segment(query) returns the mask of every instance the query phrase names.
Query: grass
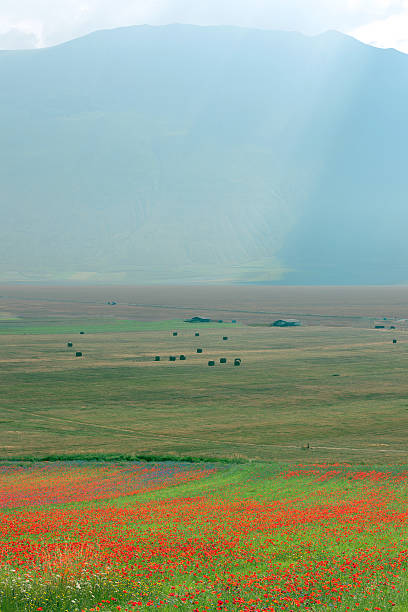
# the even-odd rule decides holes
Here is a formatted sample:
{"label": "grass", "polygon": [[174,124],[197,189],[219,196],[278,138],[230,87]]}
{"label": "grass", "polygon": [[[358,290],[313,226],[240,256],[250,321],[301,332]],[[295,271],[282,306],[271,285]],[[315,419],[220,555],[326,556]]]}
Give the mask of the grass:
{"label": "grass", "polygon": [[[140,324],[140,330],[112,331],[108,321],[104,332],[80,334],[7,334],[0,337],[0,381],[1,387],[0,456],[4,458],[66,456],[193,457],[199,459],[290,461],[336,461],[402,463],[408,460],[405,432],[408,425],[408,408],[406,374],[408,362],[408,333],[398,331],[399,344],[391,344],[395,333],[354,328],[307,327],[292,329],[246,327],[200,326],[200,338],[194,338],[195,326],[160,322],[161,329],[146,329],[146,324]],[[187,361],[168,362],[168,355],[187,355]],[[243,359],[241,368],[232,365],[235,356]],[[216,360],[216,368],[206,366],[209,359]],[[228,363],[220,366],[218,358],[226,356]],[[83,358],[75,358],[75,350],[83,351]],[[163,356],[160,362],[152,361],[156,354]],[[172,337],[172,329],[179,329],[178,337]],[[66,340],[73,340],[73,349],[67,347]],[[202,356],[196,353],[197,346],[204,349]],[[72,319],[60,326],[72,326]]]}
{"label": "grass", "polygon": [[[201,328],[205,325],[206,328],[210,328],[219,327],[220,323],[214,322],[195,324],[187,323],[181,320],[147,321],[140,321],[116,319],[113,318],[109,319],[89,320],[85,319],[73,322],[50,321],[46,323],[26,320],[16,322],[14,319],[0,319],[0,334],[13,335],[17,334],[30,335],[61,334],[77,335],[84,330],[86,334],[93,333],[122,332],[153,331],[165,331],[182,329]],[[223,327],[231,327],[235,328],[238,325],[230,323],[223,323]]]}

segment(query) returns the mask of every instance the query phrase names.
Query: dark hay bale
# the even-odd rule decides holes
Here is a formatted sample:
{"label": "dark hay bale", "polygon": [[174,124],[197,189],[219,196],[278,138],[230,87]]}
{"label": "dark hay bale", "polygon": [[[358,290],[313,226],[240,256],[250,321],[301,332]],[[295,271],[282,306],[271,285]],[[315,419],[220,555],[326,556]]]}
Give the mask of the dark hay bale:
{"label": "dark hay bale", "polygon": [[76,353],[76,357],[82,357],[82,352],[78,351]]}
{"label": "dark hay bale", "polygon": [[393,339],[393,344],[397,344],[397,339]]}
{"label": "dark hay bale", "polygon": [[195,335],[195,337],[199,337],[200,336],[199,332],[196,332]]}
{"label": "dark hay bale", "polygon": [[201,354],[203,351],[203,349],[201,348],[197,348],[196,352]]}
{"label": "dark hay bale", "polygon": [[175,362],[176,360],[176,356],[170,356],[169,359],[169,361]]}
{"label": "dark hay bale", "polygon": [[228,340],[228,338],[229,337],[225,336],[223,338],[224,341]]}
{"label": "dark hay bale", "polygon": [[173,337],[174,337],[178,336],[178,332],[173,332]]}
{"label": "dark hay bale", "polygon": [[73,347],[73,343],[72,342],[68,342],[67,345],[69,347]]}
{"label": "dark hay bale", "polygon": [[220,358],[220,363],[223,364],[227,363],[227,359],[225,358]]}
{"label": "dark hay bale", "polygon": [[155,356],[154,360],[156,361],[160,361],[160,356]]}
{"label": "dark hay bale", "polygon": [[215,361],[211,360],[209,361],[208,362],[208,366],[215,366]]}
{"label": "dark hay bale", "polygon": [[180,355],[179,359],[182,361],[186,360],[186,356],[184,355]]}
{"label": "dark hay bale", "polygon": [[86,333],[84,331],[80,331],[81,336],[82,335]]}
{"label": "dark hay bale", "polygon": [[236,358],[234,361],[234,366],[240,366],[241,364],[241,360],[240,358]]}

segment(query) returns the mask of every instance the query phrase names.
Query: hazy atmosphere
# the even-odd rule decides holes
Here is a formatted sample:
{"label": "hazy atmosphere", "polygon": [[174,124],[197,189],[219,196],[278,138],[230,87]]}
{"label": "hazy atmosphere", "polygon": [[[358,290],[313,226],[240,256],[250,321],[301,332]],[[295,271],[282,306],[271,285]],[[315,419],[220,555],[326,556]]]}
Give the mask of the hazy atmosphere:
{"label": "hazy atmosphere", "polygon": [[208,0],[204,2],[185,0],[118,0],[113,3],[108,0],[41,0],[34,2],[30,0],[2,0],[0,7],[0,49],[33,48],[54,45],[99,29],[142,24],[161,25],[173,23],[204,25],[231,25],[255,28],[294,30],[308,34],[316,34],[333,29],[352,35],[367,43],[383,47],[392,47],[408,53],[408,0],[250,0]]}
{"label": "hazy atmosphere", "polygon": [[3,0],[0,7],[0,128],[0,169],[2,222],[0,226],[0,282],[149,284],[155,283],[362,284],[400,284],[408,281],[408,243],[403,230],[408,222],[405,144],[408,139],[408,55],[400,52],[408,48],[408,1],[320,0],[188,2],[181,0],[121,0],[114,5],[104,0],[20,1]]}

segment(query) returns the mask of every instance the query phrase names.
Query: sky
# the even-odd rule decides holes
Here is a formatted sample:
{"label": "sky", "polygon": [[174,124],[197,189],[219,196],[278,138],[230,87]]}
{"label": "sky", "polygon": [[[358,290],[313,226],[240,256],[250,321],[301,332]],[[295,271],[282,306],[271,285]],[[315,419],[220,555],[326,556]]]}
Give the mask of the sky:
{"label": "sky", "polygon": [[0,0],[0,49],[13,49],[36,48],[58,44],[100,29],[139,24],[159,25],[173,23],[185,23],[203,25],[233,25],[258,28],[294,30],[311,35],[334,29],[351,35],[366,43],[385,48],[392,47],[408,54],[408,0],[114,0]]}

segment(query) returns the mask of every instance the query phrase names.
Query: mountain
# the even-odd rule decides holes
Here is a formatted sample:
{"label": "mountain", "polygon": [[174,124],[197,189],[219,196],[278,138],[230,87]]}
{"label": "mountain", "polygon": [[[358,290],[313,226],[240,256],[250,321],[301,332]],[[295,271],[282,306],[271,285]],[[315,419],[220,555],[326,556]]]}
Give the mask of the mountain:
{"label": "mountain", "polygon": [[408,56],[395,51],[372,48],[334,31],[312,38],[295,33],[233,28],[172,25],[161,27],[140,26],[103,31],[48,49],[0,52],[0,281],[153,283],[158,282],[272,282],[306,284],[400,283],[408,280],[407,202]]}

